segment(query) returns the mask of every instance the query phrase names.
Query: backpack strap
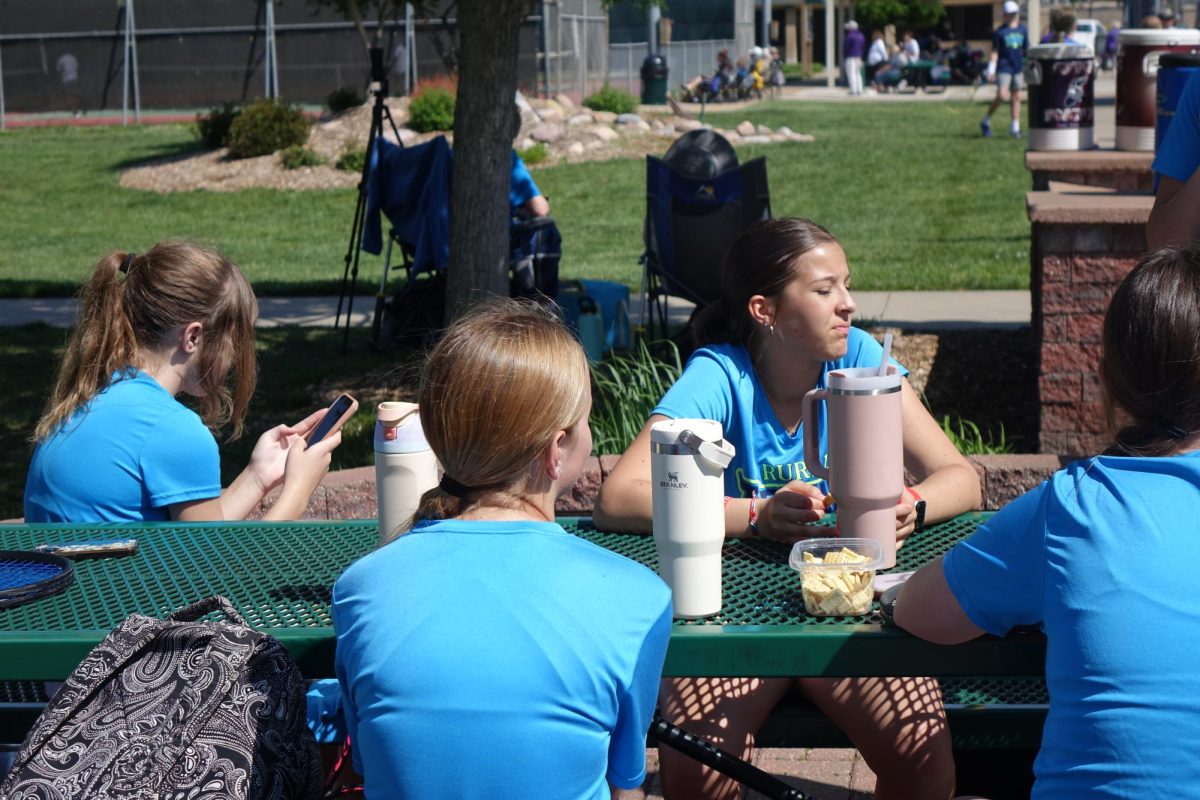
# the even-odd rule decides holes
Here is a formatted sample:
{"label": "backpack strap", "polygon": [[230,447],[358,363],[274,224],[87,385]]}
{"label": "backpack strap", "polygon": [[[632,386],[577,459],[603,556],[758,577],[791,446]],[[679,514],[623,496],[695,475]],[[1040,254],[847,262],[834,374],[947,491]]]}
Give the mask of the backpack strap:
{"label": "backpack strap", "polygon": [[165,618],[170,621],[189,622],[194,622],[214,611],[220,611],[230,621],[241,626],[250,627],[246,621],[234,607],[230,600],[223,596],[214,595],[192,603],[179,609]]}

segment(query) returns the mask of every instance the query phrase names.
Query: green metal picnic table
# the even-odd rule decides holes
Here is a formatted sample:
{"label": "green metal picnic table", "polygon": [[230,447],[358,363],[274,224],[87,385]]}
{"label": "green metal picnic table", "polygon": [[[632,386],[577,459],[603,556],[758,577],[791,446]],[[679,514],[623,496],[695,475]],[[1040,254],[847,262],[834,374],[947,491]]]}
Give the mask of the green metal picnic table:
{"label": "green metal picnic table", "polygon": [[[0,525],[0,549],[29,549],[41,543],[136,537],[138,550],[131,556],[77,561],[75,582],[60,594],[0,612],[0,681],[58,680],[66,677],[97,642],[133,611],[160,617],[187,603],[212,594],[226,595],[253,626],[279,638],[296,658],[307,678],[333,677],[334,637],[330,613],[331,587],[341,571],[378,544],[375,520],[112,525]],[[673,676],[860,676],[864,675],[1041,676],[1044,668],[1045,638],[1036,632],[986,638],[953,647],[930,644],[882,623],[877,610],[860,617],[812,618],[805,613],[797,574],[787,563],[788,547],[777,542],[753,539],[729,540],[723,548],[723,610],[712,618],[675,622],[663,673]],[[915,533],[900,551],[896,570],[914,569],[939,555],[971,532],[989,515],[973,512]],[[573,533],[656,569],[657,557],[651,536],[598,532],[587,517],[559,520]]]}

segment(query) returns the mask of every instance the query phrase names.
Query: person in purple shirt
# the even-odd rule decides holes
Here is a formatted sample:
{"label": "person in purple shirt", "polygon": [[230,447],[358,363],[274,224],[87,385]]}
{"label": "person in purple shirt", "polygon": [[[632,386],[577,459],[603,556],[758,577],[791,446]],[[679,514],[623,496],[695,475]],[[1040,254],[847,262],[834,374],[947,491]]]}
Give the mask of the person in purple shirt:
{"label": "person in purple shirt", "polygon": [[866,45],[865,39],[856,21],[850,20],[845,25],[846,32],[843,45],[843,66],[850,95],[863,95],[863,58]]}
{"label": "person in purple shirt", "polygon": [[1121,25],[1120,21],[1114,21],[1108,31],[1106,37],[1102,62],[1102,68],[1106,70],[1110,70],[1114,68],[1115,60],[1119,45],[1119,36]]}

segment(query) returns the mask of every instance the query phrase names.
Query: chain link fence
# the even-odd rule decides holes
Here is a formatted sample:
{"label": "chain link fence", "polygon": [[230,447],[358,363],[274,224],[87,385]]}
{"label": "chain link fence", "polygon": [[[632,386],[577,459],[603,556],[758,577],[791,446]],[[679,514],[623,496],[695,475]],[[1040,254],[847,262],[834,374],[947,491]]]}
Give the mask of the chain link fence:
{"label": "chain link fence", "polygon": [[[724,48],[734,52],[735,42],[731,39],[673,42],[660,45],[659,52],[666,60],[670,76],[670,85],[679,85],[701,75],[711,76],[716,69],[717,53]],[[624,88],[632,94],[637,95],[640,89],[640,70],[642,62],[649,52],[648,43],[611,44],[608,49],[609,77],[611,84]]]}
{"label": "chain link fence", "polygon": [[[137,0],[128,4],[122,0],[2,0],[0,8],[0,123],[5,112],[89,112],[121,110],[136,78],[136,95],[127,102],[158,109],[203,109],[226,102],[243,103],[272,93],[273,84],[287,103],[320,104],[337,88],[353,88],[365,97],[370,71],[366,48],[354,26],[333,10],[314,8],[303,2],[277,2],[270,10],[274,27],[268,27],[268,3],[243,0]],[[406,81],[448,72],[455,52],[454,17],[433,15],[413,20],[412,57],[405,48],[405,17],[384,21],[382,43],[390,70],[391,94],[402,94]],[[520,36],[519,83],[524,91],[537,91],[544,83],[539,55],[543,33],[540,15],[525,19]],[[137,12],[132,38],[128,33],[130,10]],[[378,21],[366,20],[367,31],[373,34]],[[275,67],[274,81],[267,81],[268,64]],[[274,30],[274,59],[267,43]]]}

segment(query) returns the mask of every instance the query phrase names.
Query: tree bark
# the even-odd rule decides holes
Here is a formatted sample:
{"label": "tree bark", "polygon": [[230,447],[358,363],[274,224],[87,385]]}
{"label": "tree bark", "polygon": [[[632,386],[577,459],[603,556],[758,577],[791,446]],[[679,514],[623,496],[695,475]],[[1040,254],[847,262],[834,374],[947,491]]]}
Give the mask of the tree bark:
{"label": "tree bark", "polygon": [[508,252],[510,212],[508,194],[511,170],[513,125],[521,21],[530,7],[529,0],[467,0],[458,4],[459,69],[454,132],[454,164],[451,190],[450,257],[447,278],[447,313],[450,320],[489,296],[508,296]]}

